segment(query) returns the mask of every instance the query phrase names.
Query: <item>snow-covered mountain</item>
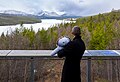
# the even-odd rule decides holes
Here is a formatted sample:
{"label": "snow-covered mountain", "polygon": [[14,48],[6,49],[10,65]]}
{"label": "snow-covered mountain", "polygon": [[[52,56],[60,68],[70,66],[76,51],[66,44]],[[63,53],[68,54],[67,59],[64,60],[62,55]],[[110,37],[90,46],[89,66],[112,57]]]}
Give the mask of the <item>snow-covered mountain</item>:
{"label": "snow-covered mountain", "polygon": [[47,18],[45,17],[50,18],[54,17],[52,18],[58,17],[56,18],[63,17],[74,17],[76,16],[66,13],[65,13],[61,15],[59,15],[59,14],[55,12],[51,12],[45,11],[42,10],[36,13],[31,14],[19,11],[13,10],[2,10],[1,12],[0,10],[0,14],[4,14],[13,15],[28,16],[33,16],[41,18]]}
{"label": "snow-covered mountain", "polygon": [[41,10],[40,12],[32,14],[27,13],[19,11],[13,10],[1,10],[0,13],[5,14],[17,15],[21,15],[25,16],[29,15],[42,16],[59,16],[56,12],[52,12],[44,11]]}
{"label": "snow-covered mountain", "polygon": [[25,16],[30,15],[24,12],[13,10],[1,10],[0,13],[4,14],[17,15],[21,15]]}
{"label": "snow-covered mountain", "polygon": [[60,16],[60,15],[55,12],[42,11],[41,9],[41,11],[33,15],[42,16],[57,16],[55,17]]}

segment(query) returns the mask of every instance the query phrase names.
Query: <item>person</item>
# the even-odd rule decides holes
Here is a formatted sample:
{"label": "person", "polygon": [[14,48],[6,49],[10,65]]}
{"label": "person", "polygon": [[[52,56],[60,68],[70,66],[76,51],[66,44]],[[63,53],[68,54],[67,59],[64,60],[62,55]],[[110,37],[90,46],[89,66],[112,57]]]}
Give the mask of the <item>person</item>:
{"label": "person", "polygon": [[81,35],[80,28],[78,26],[74,26],[72,30],[72,34],[75,36],[73,40],[68,43],[62,50],[58,51],[58,57],[60,58],[65,57],[65,60],[64,65],[62,71],[62,73],[61,82],[81,82],[81,78],[80,65],[80,60],[81,60],[85,50],[85,45],[82,39],[81,38],[80,33]]}

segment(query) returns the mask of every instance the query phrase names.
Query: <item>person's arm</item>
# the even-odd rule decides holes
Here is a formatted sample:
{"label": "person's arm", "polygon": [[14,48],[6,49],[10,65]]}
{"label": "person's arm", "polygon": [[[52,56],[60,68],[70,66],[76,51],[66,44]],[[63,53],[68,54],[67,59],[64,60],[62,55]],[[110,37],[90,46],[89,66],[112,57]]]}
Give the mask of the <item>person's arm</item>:
{"label": "person's arm", "polygon": [[61,58],[66,56],[72,53],[74,47],[74,43],[72,41],[68,43],[63,49],[58,52],[58,57]]}

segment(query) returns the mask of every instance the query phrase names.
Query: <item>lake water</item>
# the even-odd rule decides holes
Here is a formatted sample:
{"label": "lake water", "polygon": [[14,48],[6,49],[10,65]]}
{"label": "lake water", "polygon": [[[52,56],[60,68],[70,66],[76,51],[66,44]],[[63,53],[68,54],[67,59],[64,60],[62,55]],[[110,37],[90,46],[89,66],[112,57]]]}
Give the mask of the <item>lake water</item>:
{"label": "lake water", "polygon": [[[26,24],[23,24],[23,26],[27,28],[31,28],[32,25],[33,29],[33,31],[34,29],[36,33],[38,30],[38,29],[42,29],[42,28],[46,29],[46,30],[54,25],[62,23],[65,23],[76,22],[74,21],[61,20],[51,19],[42,19],[42,23]],[[20,28],[20,24],[16,25],[4,26],[0,26],[0,36],[2,33],[3,32],[6,34],[8,30],[8,33],[10,33],[16,29],[14,28]]]}

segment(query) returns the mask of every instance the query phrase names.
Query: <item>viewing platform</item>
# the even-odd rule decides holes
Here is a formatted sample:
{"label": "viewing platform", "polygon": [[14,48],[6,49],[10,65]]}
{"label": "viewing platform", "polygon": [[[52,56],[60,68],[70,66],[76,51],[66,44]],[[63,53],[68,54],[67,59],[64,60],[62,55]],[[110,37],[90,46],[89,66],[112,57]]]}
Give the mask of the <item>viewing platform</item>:
{"label": "viewing platform", "polygon": [[[50,54],[52,50],[0,50],[0,82],[60,82],[61,73],[64,60],[64,58],[59,58],[56,56],[51,56]],[[81,74],[82,82],[120,82],[120,50],[86,50],[83,56],[81,63]]]}

